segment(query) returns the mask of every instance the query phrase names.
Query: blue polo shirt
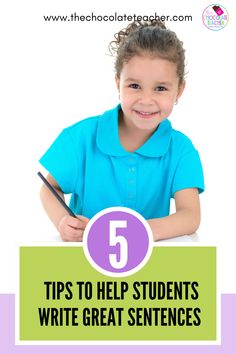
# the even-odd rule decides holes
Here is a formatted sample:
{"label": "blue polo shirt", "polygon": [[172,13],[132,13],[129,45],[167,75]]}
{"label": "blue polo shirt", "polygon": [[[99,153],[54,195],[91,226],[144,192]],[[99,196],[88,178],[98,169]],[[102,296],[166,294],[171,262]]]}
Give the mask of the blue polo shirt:
{"label": "blue polo shirt", "polygon": [[81,121],[65,129],[61,133],[39,161],[55,179],[64,193],[71,194],[70,206],[74,213],[83,215],[90,218],[103,209],[114,206],[123,206],[128,207],[140,213],[146,219],[162,217],[169,215],[170,200],[177,191],[188,188],[198,188],[199,192],[204,191],[204,183],[202,167],[198,153],[189,139],[181,133],[173,129],[169,120],[164,120],[146,143],[134,152],[127,152],[120,143],[118,131],[118,115],[120,105],[99,116],[91,117]]}

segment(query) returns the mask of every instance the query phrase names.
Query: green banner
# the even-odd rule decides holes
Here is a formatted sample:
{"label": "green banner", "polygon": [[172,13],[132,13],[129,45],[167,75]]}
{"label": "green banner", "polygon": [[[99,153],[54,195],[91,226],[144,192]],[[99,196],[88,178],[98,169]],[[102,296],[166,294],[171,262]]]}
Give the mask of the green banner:
{"label": "green banner", "polygon": [[146,265],[139,271],[131,276],[120,278],[114,278],[103,275],[94,269],[85,257],[82,246],[63,247],[20,247],[20,340],[139,340],[216,340],[216,247],[154,247],[151,257]]}

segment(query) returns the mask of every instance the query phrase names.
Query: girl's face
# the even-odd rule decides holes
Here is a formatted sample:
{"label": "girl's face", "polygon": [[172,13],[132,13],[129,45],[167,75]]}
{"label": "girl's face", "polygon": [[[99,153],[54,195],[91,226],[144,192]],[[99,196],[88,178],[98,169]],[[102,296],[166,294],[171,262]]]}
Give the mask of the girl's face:
{"label": "girl's face", "polygon": [[127,127],[136,129],[147,130],[151,133],[157,128],[159,124],[171,114],[173,106],[184,90],[185,82],[179,88],[179,79],[176,72],[176,64],[167,60],[143,55],[144,56],[135,56],[126,63],[123,64],[123,67],[119,78],[116,76],[116,81],[120,97],[123,114],[124,123]]}

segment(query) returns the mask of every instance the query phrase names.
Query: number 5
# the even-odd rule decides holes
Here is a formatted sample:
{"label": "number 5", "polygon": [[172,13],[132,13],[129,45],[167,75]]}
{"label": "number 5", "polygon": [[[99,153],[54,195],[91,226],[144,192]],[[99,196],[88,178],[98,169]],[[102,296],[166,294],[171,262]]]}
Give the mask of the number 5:
{"label": "number 5", "polygon": [[118,243],[120,246],[119,256],[119,260],[118,262],[117,252],[115,253],[110,254],[109,257],[110,263],[113,268],[119,269],[123,268],[127,264],[128,258],[128,244],[126,239],[124,236],[118,235],[116,234],[117,228],[127,228],[127,221],[125,220],[111,220],[109,223],[109,245],[112,246],[116,246]]}

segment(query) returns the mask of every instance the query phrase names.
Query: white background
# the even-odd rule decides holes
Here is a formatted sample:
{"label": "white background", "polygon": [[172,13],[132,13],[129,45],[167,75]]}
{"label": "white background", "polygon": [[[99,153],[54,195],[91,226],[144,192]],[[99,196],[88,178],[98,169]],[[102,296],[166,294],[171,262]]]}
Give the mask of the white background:
{"label": "white background", "polygon": [[225,1],[221,3],[229,12],[230,20],[226,28],[217,32],[209,30],[202,23],[202,12],[212,2],[208,1],[191,2],[182,0],[176,1],[157,1],[151,0],[139,3],[135,0],[114,2],[102,1],[14,1],[9,1],[0,5],[1,60],[0,71],[0,100],[1,202],[0,283],[0,293],[15,293],[17,288],[18,270],[18,243],[25,242],[51,241],[56,232],[44,213],[39,201],[38,193],[41,183],[36,175],[39,168],[44,172],[36,162],[63,128],[83,118],[101,113],[117,104],[118,98],[114,82],[113,60],[108,54],[108,43],[113,39],[113,35],[128,24],[117,22],[44,22],[43,15],[69,15],[75,12],[79,14],[89,15],[93,10],[95,14],[113,14],[115,10],[120,14],[152,14],[156,12],[161,15],[193,15],[193,22],[168,22],[167,26],[176,32],[179,38],[183,40],[187,59],[187,86],[183,95],[170,118],[174,127],[189,136],[199,150],[205,171],[206,192],[201,195],[202,213],[202,222],[198,233],[202,242],[213,242],[218,245],[219,261],[219,275],[222,293],[236,293],[235,271],[236,267],[236,232],[235,227],[236,175],[235,162],[236,147],[235,118],[235,70],[236,56],[232,49],[235,45],[235,17],[236,9],[233,1]]}

